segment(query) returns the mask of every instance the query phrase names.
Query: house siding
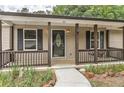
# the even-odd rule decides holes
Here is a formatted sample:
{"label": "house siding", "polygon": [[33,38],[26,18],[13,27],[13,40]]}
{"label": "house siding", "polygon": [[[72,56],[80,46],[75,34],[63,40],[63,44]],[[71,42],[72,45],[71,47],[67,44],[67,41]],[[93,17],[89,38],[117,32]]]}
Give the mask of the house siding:
{"label": "house siding", "polygon": [[7,50],[11,48],[11,44],[10,46],[11,43],[10,40],[11,42],[11,27],[9,26],[2,26],[2,50]]}
{"label": "house siding", "polygon": [[123,48],[123,35],[122,30],[113,30],[111,31],[110,29],[109,34],[109,47],[119,48]]}

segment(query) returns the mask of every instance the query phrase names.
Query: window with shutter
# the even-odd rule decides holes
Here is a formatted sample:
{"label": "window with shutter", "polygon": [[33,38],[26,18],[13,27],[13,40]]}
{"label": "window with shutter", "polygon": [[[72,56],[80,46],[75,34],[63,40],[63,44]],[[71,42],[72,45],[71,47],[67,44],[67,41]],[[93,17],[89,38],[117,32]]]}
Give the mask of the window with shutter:
{"label": "window with shutter", "polygon": [[[86,31],[86,49],[93,49],[94,47],[94,32],[88,31]],[[98,42],[97,40],[98,46],[98,48],[104,48],[104,31],[101,31],[97,32]]]}
{"label": "window with shutter", "polygon": [[27,50],[37,50],[37,31],[35,30],[24,30],[24,49]]}
{"label": "window with shutter", "polygon": [[[90,32],[90,48],[94,48],[94,32]],[[99,43],[100,41],[99,36],[100,38],[99,33],[98,31],[97,34],[97,45],[98,43],[97,47],[99,48]]]}
{"label": "window with shutter", "polygon": [[42,37],[43,39],[42,34],[42,29],[36,29],[38,30],[34,29],[32,30],[28,29],[22,30],[24,29],[18,29],[18,50],[30,50],[28,51],[33,50],[42,50],[42,44],[43,46],[42,42],[43,43],[42,39],[43,41]]}

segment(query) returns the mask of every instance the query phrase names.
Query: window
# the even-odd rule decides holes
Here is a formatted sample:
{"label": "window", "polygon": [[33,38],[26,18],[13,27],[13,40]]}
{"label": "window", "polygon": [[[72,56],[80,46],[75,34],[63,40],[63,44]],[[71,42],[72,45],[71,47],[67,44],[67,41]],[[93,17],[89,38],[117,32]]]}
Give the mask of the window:
{"label": "window", "polygon": [[[90,48],[94,48],[94,32],[90,32]],[[98,45],[97,43],[97,48],[100,48],[100,35],[98,31],[97,33],[97,41]]]}
{"label": "window", "polygon": [[37,48],[37,31],[35,30],[24,30],[24,49],[27,50],[36,50]]}

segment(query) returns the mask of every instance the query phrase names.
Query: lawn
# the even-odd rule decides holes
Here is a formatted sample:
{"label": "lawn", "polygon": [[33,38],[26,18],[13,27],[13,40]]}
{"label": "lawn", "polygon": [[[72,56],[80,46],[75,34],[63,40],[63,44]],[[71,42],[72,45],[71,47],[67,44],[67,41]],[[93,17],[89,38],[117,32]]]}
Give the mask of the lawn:
{"label": "lawn", "polygon": [[12,71],[8,72],[1,72],[0,75],[0,87],[40,87],[47,86],[45,87],[50,86],[54,86],[55,82],[55,75],[53,71],[48,69],[49,70],[43,71],[37,71],[31,68],[28,68],[21,70],[16,67],[14,67],[13,66]]}
{"label": "lawn", "polygon": [[87,78],[90,82],[93,87],[124,87],[124,64],[117,64],[115,65],[100,65],[94,66],[92,65],[88,67],[85,67],[85,72],[82,72]]}

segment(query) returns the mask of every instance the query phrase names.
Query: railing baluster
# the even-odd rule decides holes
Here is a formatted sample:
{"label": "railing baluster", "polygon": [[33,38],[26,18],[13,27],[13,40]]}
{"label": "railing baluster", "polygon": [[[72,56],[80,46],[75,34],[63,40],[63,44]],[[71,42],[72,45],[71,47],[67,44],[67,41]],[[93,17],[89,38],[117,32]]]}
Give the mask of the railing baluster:
{"label": "railing baluster", "polygon": [[3,59],[1,63],[1,68],[5,67],[4,66],[4,52],[1,52],[2,56],[3,54]]}
{"label": "railing baluster", "polygon": [[42,53],[41,55],[41,59],[40,63],[42,64],[43,58]]}
{"label": "railing baluster", "polygon": [[[115,61],[119,61],[123,59],[123,54],[122,56],[123,52],[123,49],[111,48],[107,49],[98,49],[98,61],[101,62],[108,62]],[[94,61],[94,56],[93,58],[94,54],[94,51],[90,49],[89,51],[89,49],[87,50],[83,49],[81,50],[82,49],[78,50],[79,56],[79,63],[92,62]]]}
{"label": "railing baluster", "polygon": [[24,57],[24,53],[22,53],[22,59],[23,57],[22,61],[23,60],[22,64],[19,64],[23,66],[24,66],[25,62]]}
{"label": "railing baluster", "polygon": [[14,65],[19,66],[24,66],[22,67],[27,66],[32,65],[30,66],[38,65],[36,66],[41,65],[46,65],[47,64],[48,66],[48,60],[47,62],[48,58],[47,60],[48,56],[48,51],[46,50],[42,50],[44,51],[3,51],[1,52],[2,58],[2,63],[1,64],[2,68],[11,67]]}

